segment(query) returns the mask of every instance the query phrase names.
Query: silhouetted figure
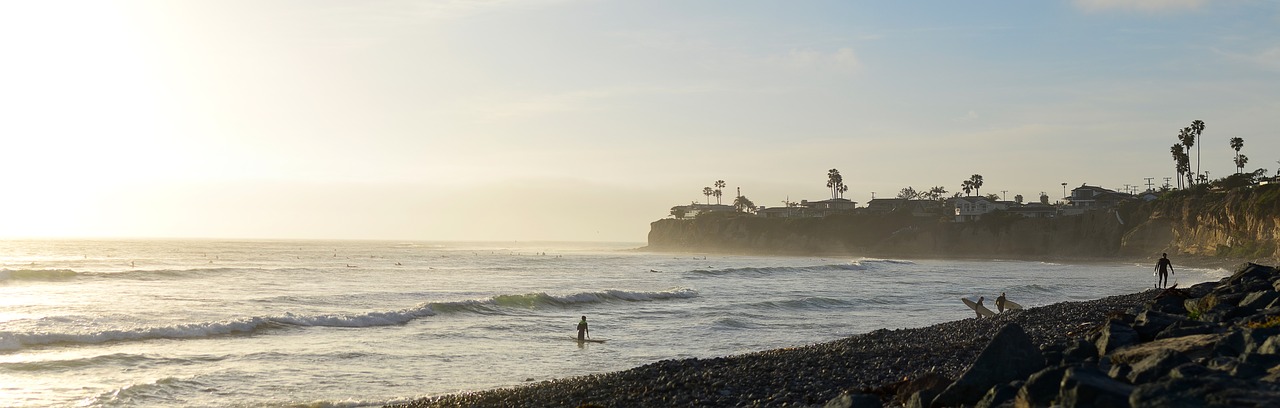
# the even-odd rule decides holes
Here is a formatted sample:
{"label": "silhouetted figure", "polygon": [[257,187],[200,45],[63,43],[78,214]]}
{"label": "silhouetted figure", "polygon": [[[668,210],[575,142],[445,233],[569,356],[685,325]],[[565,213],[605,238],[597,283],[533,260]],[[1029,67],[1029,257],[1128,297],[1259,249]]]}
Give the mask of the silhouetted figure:
{"label": "silhouetted figure", "polygon": [[1003,312],[1005,308],[1006,295],[1003,291],[1000,296],[996,299],[995,304],[997,308],[999,313]]}
{"label": "silhouetted figure", "polygon": [[589,338],[589,331],[587,322],[585,316],[582,316],[580,321],[577,326],[577,338],[579,341],[583,341],[587,338]]}
{"label": "silhouetted figure", "polygon": [[981,295],[975,304],[979,307],[975,308],[974,308],[975,313],[978,318],[982,318],[983,317],[980,311],[979,311],[981,307],[984,307],[983,303],[985,298]]}
{"label": "silhouetted figure", "polygon": [[1175,273],[1171,264],[1171,262],[1167,257],[1167,253],[1162,253],[1162,258],[1158,260],[1155,269],[1158,273],[1158,277],[1157,288],[1163,288],[1167,287],[1167,278],[1170,273]]}

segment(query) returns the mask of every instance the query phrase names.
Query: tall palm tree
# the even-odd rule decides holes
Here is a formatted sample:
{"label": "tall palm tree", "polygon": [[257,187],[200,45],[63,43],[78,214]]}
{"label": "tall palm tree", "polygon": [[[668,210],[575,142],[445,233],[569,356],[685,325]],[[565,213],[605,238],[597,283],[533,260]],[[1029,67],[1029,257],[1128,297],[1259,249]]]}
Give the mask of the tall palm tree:
{"label": "tall palm tree", "polygon": [[1175,143],[1170,150],[1175,163],[1176,174],[1178,175],[1176,178],[1179,189],[1183,188],[1183,177],[1185,176],[1183,170],[1183,158],[1185,155],[1183,146],[1179,143]]}
{"label": "tall palm tree", "polygon": [[734,207],[739,211],[746,212],[754,212],[755,207],[754,203],[745,196],[740,195],[735,198],[733,203]]}
{"label": "tall palm tree", "polygon": [[842,177],[840,174],[839,170],[833,168],[828,171],[828,180],[826,186],[831,189],[832,195],[832,199],[838,198],[841,191],[841,187],[844,185]]}
{"label": "tall palm tree", "polygon": [[1243,139],[1239,137],[1234,137],[1230,139],[1230,146],[1234,149],[1236,153],[1236,157],[1237,173],[1238,174],[1242,171],[1243,165],[1240,159],[1240,153],[1239,153],[1243,146]]}
{"label": "tall palm tree", "polygon": [[[1196,171],[1198,175],[1200,171],[1200,160],[1201,156],[1200,151],[1200,147],[1198,141],[1199,136],[1200,136],[1205,128],[1204,122],[1200,120],[1194,120],[1191,125],[1191,128],[1197,141],[1197,150]],[[1205,178],[1207,179],[1207,175]]]}
{"label": "tall palm tree", "polygon": [[717,205],[721,205],[721,198],[723,194],[721,189],[715,189],[712,194],[716,199],[717,197]]}
{"label": "tall palm tree", "polygon": [[703,192],[704,196],[706,196],[708,205],[709,205],[709,198],[714,194],[714,190],[710,187],[704,187]]}
{"label": "tall palm tree", "polygon": [[726,187],[726,184],[724,180],[716,180],[713,185],[715,187],[715,191],[714,195],[717,199],[717,204],[721,204],[720,198],[722,195],[722,189]]}
{"label": "tall palm tree", "polygon": [[[1184,154],[1189,155],[1191,149],[1196,143],[1195,136],[1191,127],[1185,127],[1180,131],[1179,138],[1182,146],[1186,149]],[[1190,186],[1192,177],[1191,173],[1186,175],[1188,182],[1188,187]]]}
{"label": "tall palm tree", "polygon": [[1238,169],[1237,174],[1241,173],[1243,168],[1247,164],[1248,160],[1248,156],[1241,154],[1237,154],[1235,161],[1235,163]]}
{"label": "tall palm tree", "polygon": [[973,174],[970,179],[972,186],[974,190],[974,194],[980,195],[980,189],[983,184],[983,176],[977,174]]}
{"label": "tall palm tree", "polygon": [[962,181],[962,190],[965,194],[965,196],[969,196],[971,192],[972,192],[974,188],[973,186],[973,182],[970,178],[970,180],[966,180]]}

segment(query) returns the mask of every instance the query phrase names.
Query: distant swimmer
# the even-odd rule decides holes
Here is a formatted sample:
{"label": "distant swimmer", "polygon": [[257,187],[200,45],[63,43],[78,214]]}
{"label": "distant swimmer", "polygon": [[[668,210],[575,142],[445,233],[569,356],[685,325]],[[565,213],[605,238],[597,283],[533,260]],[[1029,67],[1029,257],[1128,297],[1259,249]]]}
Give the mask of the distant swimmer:
{"label": "distant swimmer", "polygon": [[577,326],[577,338],[579,341],[583,341],[588,338],[590,338],[589,333],[588,325],[585,316],[582,316]]}
{"label": "distant swimmer", "polygon": [[1174,272],[1171,262],[1167,257],[1167,253],[1162,253],[1162,258],[1158,260],[1155,269],[1158,273],[1157,288],[1163,288],[1167,287],[1167,280],[1169,274]]}

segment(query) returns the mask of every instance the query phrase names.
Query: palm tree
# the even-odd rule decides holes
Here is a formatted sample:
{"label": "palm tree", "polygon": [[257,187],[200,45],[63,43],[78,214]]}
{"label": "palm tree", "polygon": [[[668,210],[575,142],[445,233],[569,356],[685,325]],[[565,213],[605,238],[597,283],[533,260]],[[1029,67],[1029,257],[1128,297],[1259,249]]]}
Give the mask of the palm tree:
{"label": "palm tree", "polygon": [[710,187],[704,187],[703,192],[704,196],[706,196],[708,205],[709,205],[709,198],[714,194],[714,190]]}
{"label": "palm tree", "polygon": [[962,183],[962,191],[964,192],[965,196],[969,196],[974,189],[972,180],[963,180]]}
{"label": "palm tree", "polygon": [[717,204],[721,204],[720,198],[722,195],[722,189],[726,187],[726,184],[724,180],[718,180],[712,185],[715,187],[715,191],[714,195],[717,199]]}
{"label": "palm tree", "polygon": [[933,186],[929,191],[929,197],[934,200],[940,200],[944,198],[947,193],[947,191],[944,187],[940,186]]}
{"label": "palm tree", "polygon": [[[1199,137],[1205,128],[1204,122],[1200,120],[1194,120],[1191,125],[1191,129],[1194,133],[1194,135],[1197,141]],[[1201,157],[1199,144],[1197,143],[1197,152],[1196,171],[1198,175],[1200,171],[1200,159]],[[1209,178],[1206,175],[1205,179]]]}
{"label": "palm tree", "polygon": [[1238,154],[1236,156],[1235,163],[1238,169],[1237,174],[1239,174],[1248,162],[1248,158],[1246,155]]}
{"label": "palm tree", "polygon": [[899,191],[897,198],[900,199],[910,200],[918,198],[922,194],[916,191],[913,187],[907,186]]}
{"label": "palm tree", "polygon": [[718,189],[715,189],[712,194],[716,199],[717,197],[717,205],[721,205],[722,190]]}
{"label": "palm tree", "polygon": [[[1180,131],[1179,138],[1181,142],[1181,146],[1186,149],[1184,153],[1189,156],[1190,150],[1196,144],[1195,136],[1191,127],[1185,127]],[[1191,174],[1187,174],[1186,176],[1188,180],[1188,187],[1193,181],[1191,180],[1193,176]]]}
{"label": "palm tree", "polygon": [[1241,172],[1243,167],[1243,163],[1241,162],[1239,153],[1243,145],[1243,139],[1239,137],[1234,137],[1230,139],[1230,145],[1236,152],[1236,159],[1237,175]]}
{"label": "palm tree", "polygon": [[[839,198],[839,194],[842,192],[840,187],[844,186],[842,177],[837,169],[830,169],[828,172],[828,180],[826,186],[831,189],[833,199]],[[846,187],[845,191],[847,191]]]}
{"label": "palm tree", "polygon": [[972,186],[974,190],[974,195],[980,195],[980,189],[983,184],[983,176],[977,174],[973,174],[970,179],[972,182]]}

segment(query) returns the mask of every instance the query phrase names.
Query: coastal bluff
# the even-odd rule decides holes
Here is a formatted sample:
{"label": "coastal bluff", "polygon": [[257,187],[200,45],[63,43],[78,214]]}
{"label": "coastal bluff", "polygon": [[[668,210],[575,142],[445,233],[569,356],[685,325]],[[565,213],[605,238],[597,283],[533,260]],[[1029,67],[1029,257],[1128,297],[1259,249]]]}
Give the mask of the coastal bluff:
{"label": "coastal bluff", "polygon": [[1132,201],[1115,208],[1052,218],[1024,218],[1018,215],[995,213],[973,222],[952,222],[950,217],[921,217],[906,213],[868,214],[841,214],[818,218],[765,218],[742,214],[707,214],[691,219],[663,219],[651,223],[646,250],[680,252],[747,253],[786,255],[844,255],[967,258],[1025,258],[1064,259],[1147,258],[1162,252],[1185,256],[1270,261],[1280,258],[1280,184],[1228,191],[1172,192],[1152,202]]}

